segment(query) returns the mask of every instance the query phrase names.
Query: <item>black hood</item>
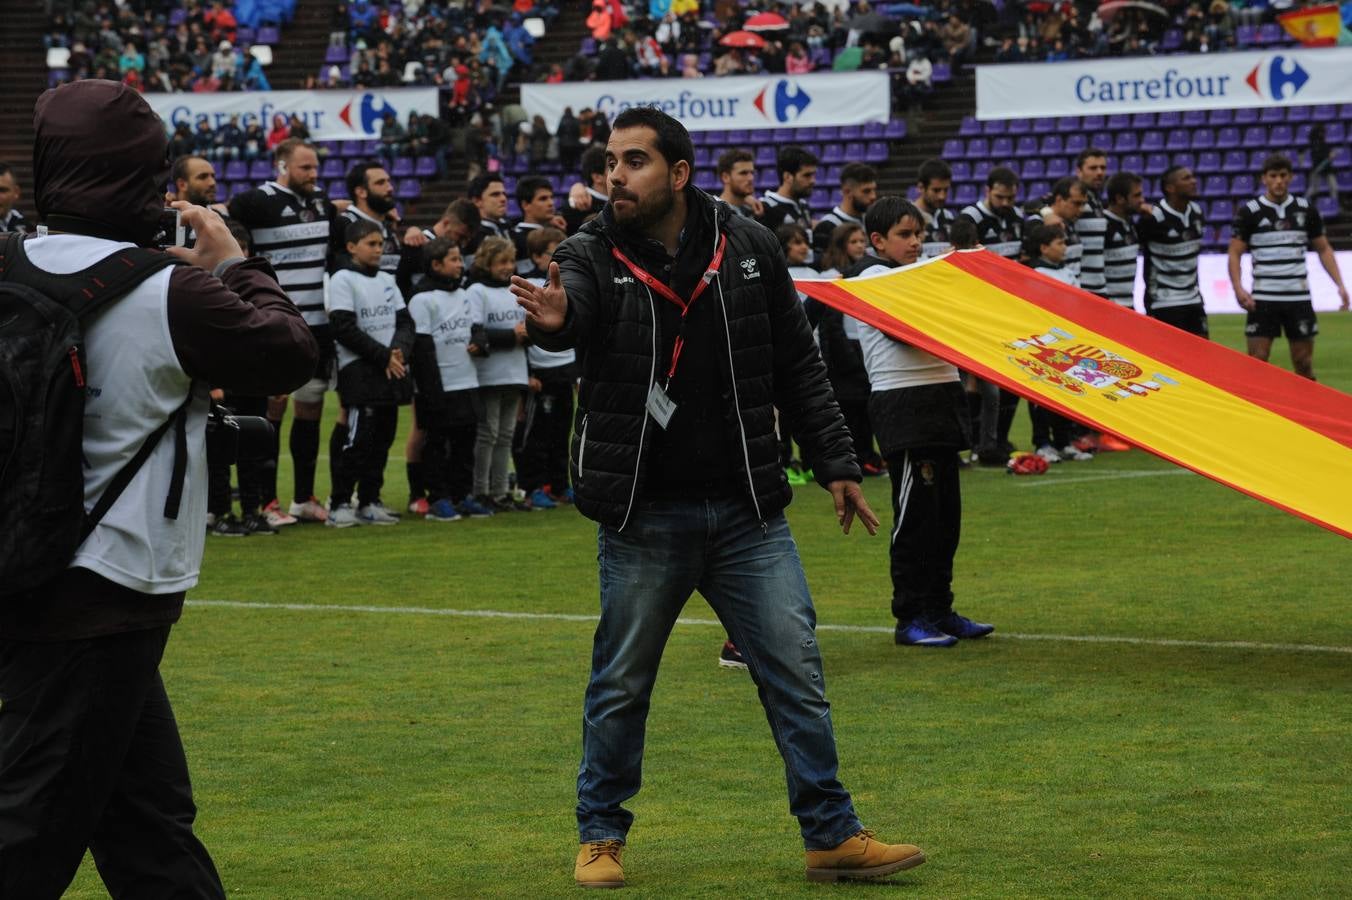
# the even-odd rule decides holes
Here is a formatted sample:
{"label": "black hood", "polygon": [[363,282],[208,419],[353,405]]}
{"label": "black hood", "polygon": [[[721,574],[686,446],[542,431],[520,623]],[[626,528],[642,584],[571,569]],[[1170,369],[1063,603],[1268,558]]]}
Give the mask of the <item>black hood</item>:
{"label": "black hood", "polygon": [[[54,217],[71,217],[108,228],[121,239],[143,244],[152,241],[164,202],[163,186],[169,175],[165,125],[136,90],[117,82],[102,80],[81,80],[44,92],[36,102],[34,122],[35,136],[33,156],[35,204],[41,221]],[[61,230],[99,232],[97,227],[86,229],[64,221],[48,223]]]}

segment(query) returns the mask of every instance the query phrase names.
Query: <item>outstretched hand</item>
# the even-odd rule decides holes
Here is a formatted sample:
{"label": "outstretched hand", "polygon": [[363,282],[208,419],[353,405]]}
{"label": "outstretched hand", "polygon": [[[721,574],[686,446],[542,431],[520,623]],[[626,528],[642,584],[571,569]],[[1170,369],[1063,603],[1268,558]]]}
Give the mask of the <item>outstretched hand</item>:
{"label": "outstretched hand", "polygon": [[827,487],[833,497],[837,518],[844,534],[849,534],[853,519],[857,516],[870,535],[875,535],[880,521],[869,506],[858,483],[850,480],[840,480],[829,483]]}
{"label": "outstretched hand", "polygon": [[550,262],[547,283],[541,286],[519,276],[512,276],[510,288],[519,305],[526,313],[528,321],[543,332],[555,332],[563,328],[568,308],[568,301],[557,263]]}

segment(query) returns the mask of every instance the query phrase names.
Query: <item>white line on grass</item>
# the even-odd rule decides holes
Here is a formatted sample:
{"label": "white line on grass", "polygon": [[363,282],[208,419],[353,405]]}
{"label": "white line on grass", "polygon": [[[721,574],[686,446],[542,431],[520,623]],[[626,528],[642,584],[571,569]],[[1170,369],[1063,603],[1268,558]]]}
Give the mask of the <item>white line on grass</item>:
{"label": "white line on grass", "polygon": [[[442,608],[254,602],[219,600],[187,600],[187,606],[242,609],[382,614],[584,622],[597,622],[597,616],[582,614],[518,612],[514,611],[446,609]],[[1214,641],[1099,635],[1026,634],[999,632],[992,637],[999,639],[1100,644],[1117,644],[1151,646],[1347,654],[1352,655],[1352,646],[1332,646],[1241,641]],[[817,630],[853,633],[893,634],[894,628],[882,626],[862,626],[818,623]],[[723,627],[719,621],[684,617],[677,620],[679,625]]]}
{"label": "white line on grass", "polygon": [[1191,471],[1183,469],[1153,471],[1120,471],[1113,473],[1103,473],[1080,476],[1058,477],[1042,480],[1023,480],[1016,483],[1021,487],[1032,487],[1057,486],[1070,484],[1125,479],[1193,475]]}

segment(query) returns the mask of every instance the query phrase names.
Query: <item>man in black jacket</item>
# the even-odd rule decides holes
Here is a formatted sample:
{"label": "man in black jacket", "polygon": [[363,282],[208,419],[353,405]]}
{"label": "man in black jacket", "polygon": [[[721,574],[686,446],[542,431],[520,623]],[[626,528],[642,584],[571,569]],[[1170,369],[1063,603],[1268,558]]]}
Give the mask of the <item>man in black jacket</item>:
{"label": "man in black jacket", "polygon": [[849,794],[836,778],[837,758],[815,635],[815,613],[783,510],[792,496],[779,462],[775,408],[812,453],[816,478],[833,496],[838,519],[846,533],[857,514],[871,534],[878,523],[859,490],[860,471],[779,245],[773,234],[690,185],[694,149],[683,125],[661,112],[645,106],[618,115],[606,152],[611,200],[602,215],[558,247],[545,285],[512,279],[533,339],[546,349],[576,348],[582,374],[572,458],[576,507],[599,524],[601,611],[585,705],[583,759],[578,778],[580,849],[574,875],[579,884],[594,887],[623,885],[620,856],[633,816],[621,805],[638,791],[646,716],[663,646],[684,604],[696,588],[709,601],[748,663],[787,769],[790,802],[807,846],[807,877],[820,881],[882,876],[924,862],[918,847],[875,842],[856,817]]}

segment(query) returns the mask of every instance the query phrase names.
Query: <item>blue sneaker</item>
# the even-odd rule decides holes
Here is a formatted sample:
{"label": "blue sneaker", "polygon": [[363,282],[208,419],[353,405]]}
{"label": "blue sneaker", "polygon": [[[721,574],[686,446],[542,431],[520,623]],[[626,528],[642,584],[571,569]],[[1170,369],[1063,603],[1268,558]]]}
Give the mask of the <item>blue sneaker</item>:
{"label": "blue sneaker", "polygon": [[562,494],[555,493],[551,490],[550,495],[551,499],[557,504],[570,504],[574,503],[574,492],[572,487],[568,487]]}
{"label": "blue sneaker", "polygon": [[557,508],[558,504],[552,499],[544,489],[537,489],[529,495],[528,502],[533,509],[552,509]]}
{"label": "blue sneaker", "polygon": [[922,619],[916,619],[909,622],[897,624],[895,635],[895,642],[899,645],[905,645],[931,647],[950,647],[958,644],[958,638],[938,629],[934,624]]}
{"label": "blue sneaker", "polygon": [[446,522],[456,521],[462,518],[460,513],[449,499],[441,499],[429,505],[428,511],[424,514],[424,518],[431,521]]}
{"label": "blue sneaker", "polygon": [[955,638],[967,640],[985,637],[995,630],[994,625],[975,622],[955,612],[951,612],[936,622],[935,626],[942,632]]}
{"label": "blue sneaker", "polygon": [[459,505],[458,510],[462,517],[470,517],[479,518],[490,517],[494,515],[494,511],[481,503],[474,497],[466,496]]}

